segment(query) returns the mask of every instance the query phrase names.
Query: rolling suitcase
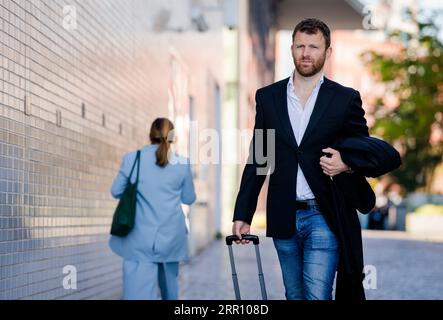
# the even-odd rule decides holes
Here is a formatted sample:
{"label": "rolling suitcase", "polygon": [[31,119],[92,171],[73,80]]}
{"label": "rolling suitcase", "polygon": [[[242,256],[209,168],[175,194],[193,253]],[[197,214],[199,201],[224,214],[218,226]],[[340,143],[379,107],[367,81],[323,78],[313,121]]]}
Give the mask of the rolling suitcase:
{"label": "rolling suitcase", "polygon": [[[258,236],[254,235],[242,235],[243,239],[252,241],[255,247],[256,256],[258,271],[259,280],[261,289],[262,299],[267,301],[267,296],[264,279],[259,248],[259,240]],[[226,243],[228,247],[229,251],[229,255],[232,273],[232,276],[235,294],[236,300],[241,300],[239,286],[236,271],[234,257],[232,247],[232,242],[238,240],[238,238],[236,235],[231,235],[226,237]]]}

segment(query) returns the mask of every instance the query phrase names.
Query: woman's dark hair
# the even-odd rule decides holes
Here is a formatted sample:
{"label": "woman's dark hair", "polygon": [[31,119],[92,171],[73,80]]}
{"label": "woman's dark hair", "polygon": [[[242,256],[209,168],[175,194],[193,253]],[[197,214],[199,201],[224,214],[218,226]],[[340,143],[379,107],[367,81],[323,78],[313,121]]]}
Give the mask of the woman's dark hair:
{"label": "woman's dark hair", "polygon": [[294,41],[296,33],[300,31],[300,32],[310,34],[308,35],[316,34],[319,30],[323,35],[325,40],[326,48],[327,49],[330,47],[331,43],[330,29],[329,28],[324,22],[318,19],[313,18],[303,19],[300,23],[298,23],[293,32],[292,37],[293,41]]}
{"label": "woman's dark hair", "polygon": [[156,152],[156,164],[161,167],[165,167],[168,163],[168,157],[170,149],[170,145],[174,140],[174,125],[169,119],[165,118],[158,118],[153,121],[151,126],[150,133],[150,137],[151,143],[156,144],[160,144]]}

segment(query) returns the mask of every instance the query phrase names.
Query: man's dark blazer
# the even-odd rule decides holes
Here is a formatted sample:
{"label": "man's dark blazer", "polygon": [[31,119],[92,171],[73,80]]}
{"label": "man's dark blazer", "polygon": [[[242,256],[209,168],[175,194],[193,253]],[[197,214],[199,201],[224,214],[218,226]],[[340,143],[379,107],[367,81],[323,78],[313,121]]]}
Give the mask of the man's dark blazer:
{"label": "man's dark blazer", "polygon": [[[369,136],[361,100],[358,92],[330,80],[325,77],[318,94],[314,109],[300,145],[297,144],[289,119],[287,103],[287,88],[288,78],[258,90],[256,94],[256,114],[254,130],[259,129],[275,129],[275,162],[273,166],[273,172],[270,176],[267,200],[267,236],[281,238],[289,238],[294,234],[295,221],[294,217],[296,192],[297,170],[299,164],[310,187],[321,207],[328,203],[330,195],[330,187],[331,179],[323,173],[320,164],[322,149],[333,146],[336,142],[346,137]],[[257,167],[267,166],[257,163],[253,153],[249,155],[252,163],[246,165],[242,176],[240,188],[236,202],[233,220],[240,220],[251,223],[256,208],[258,196],[266,176],[257,174]],[[262,152],[267,153],[265,140],[263,151],[258,149],[258,155]],[[325,210],[325,215],[328,221],[331,217]],[[254,133],[252,148],[255,144],[256,135]]]}
{"label": "man's dark blazer", "polygon": [[[273,171],[270,176],[266,207],[267,225],[267,237],[288,238],[292,236],[295,230],[295,210],[297,171],[299,164],[329,226],[336,234],[340,242],[350,237],[339,233],[348,232],[357,240],[356,248],[350,252],[348,261],[356,262],[346,266],[340,265],[338,269],[348,272],[336,280],[345,279],[345,282],[337,284],[342,292],[341,297],[360,299],[364,299],[364,292],[362,287],[363,257],[361,246],[361,229],[355,209],[357,205],[345,203],[336,204],[333,189],[333,181],[323,173],[320,164],[323,149],[330,147],[346,137],[368,137],[369,134],[359,93],[354,89],[345,87],[324,77],[310,120],[301,142],[297,144],[289,118],[287,102],[287,90],[288,78],[260,89],[256,93],[256,114],[254,130],[261,129],[275,129],[275,160],[273,164]],[[269,157],[266,142],[255,144],[258,136],[254,133],[249,161],[244,170],[235,206],[233,221],[240,220],[251,223],[256,208],[258,197],[266,176],[257,174],[257,169],[266,167],[266,164],[260,164],[254,153],[258,147],[258,154],[263,153]],[[356,186],[353,181],[358,181],[362,187],[358,204],[361,208],[372,209],[374,198],[373,193],[362,176],[351,176],[355,174],[341,173],[342,184],[352,189]],[[345,221],[346,227],[342,228],[340,218],[349,215],[349,221]],[[346,212],[338,216],[334,210],[339,207],[345,208]],[[348,252],[342,252],[339,261],[344,262],[342,256]],[[346,202],[346,198],[338,201]]]}

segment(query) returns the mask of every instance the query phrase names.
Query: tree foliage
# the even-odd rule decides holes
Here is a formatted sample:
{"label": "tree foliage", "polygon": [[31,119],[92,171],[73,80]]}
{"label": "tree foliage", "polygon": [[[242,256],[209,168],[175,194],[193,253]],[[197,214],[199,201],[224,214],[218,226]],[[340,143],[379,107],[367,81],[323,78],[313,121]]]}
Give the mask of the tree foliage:
{"label": "tree foliage", "polygon": [[443,161],[443,139],[432,139],[431,135],[443,128],[443,48],[442,43],[438,38],[438,28],[430,17],[424,22],[420,22],[414,19],[413,14],[408,14],[409,19],[417,26],[417,32],[413,33],[402,31],[392,32],[389,36],[390,40],[401,44],[397,53],[393,55],[380,54],[374,51],[368,52],[362,56],[377,80],[385,83],[386,95],[393,95],[398,98],[398,107],[389,110],[383,103],[383,96],[379,99],[375,116],[376,120],[373,128],[373,132],[396,145],[401,146],[403,165],[392,173],[407,192],[426,189],[430,186],[435,168]]}

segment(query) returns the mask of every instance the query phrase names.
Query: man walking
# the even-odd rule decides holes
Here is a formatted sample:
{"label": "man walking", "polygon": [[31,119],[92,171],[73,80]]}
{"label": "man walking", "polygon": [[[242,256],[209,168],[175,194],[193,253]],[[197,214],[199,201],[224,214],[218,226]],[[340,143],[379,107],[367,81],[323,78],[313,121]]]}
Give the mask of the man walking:
{"label": "man walking", "polygon": [[[292,53],[295,69],[290,77],[258,90],[256,94],[256,109],[255,130],[275,129],[275,148],[266,152],[274,152],[274,170],[270,177],[267,201],[267,236],[272,237],[279,258],[287,299],[332,299],[333,284],[342,248],[332,209],[331,179],[339,174],[350,175],[356,174],[343,160],[339,151],[330,147],[340,140],[347,137],[365,137],[369,136],[361,100],[359,93],[354,89],[345,87],[326,78],[323,73],[325,62],[332,53],[329,27],[323,22],[316,19],[305,19],[296,26],[293,35]],[[252,163],[248,163],[244,170],[235,206],[232,232],[241,239],[241,234],[249,234],[251,222],[256,208],[258,196],[266,176],[256,173],[261,166],[253,156]],[[253,146],[257,143],[257,137],[254,133]],[[244,244],[248,241],[244,239],[236,242]],[[356,270],[360,277],[363,270]],[[359,294],[364,296],[363,288]],[[359,269],[363,267],[361,262]]]}

